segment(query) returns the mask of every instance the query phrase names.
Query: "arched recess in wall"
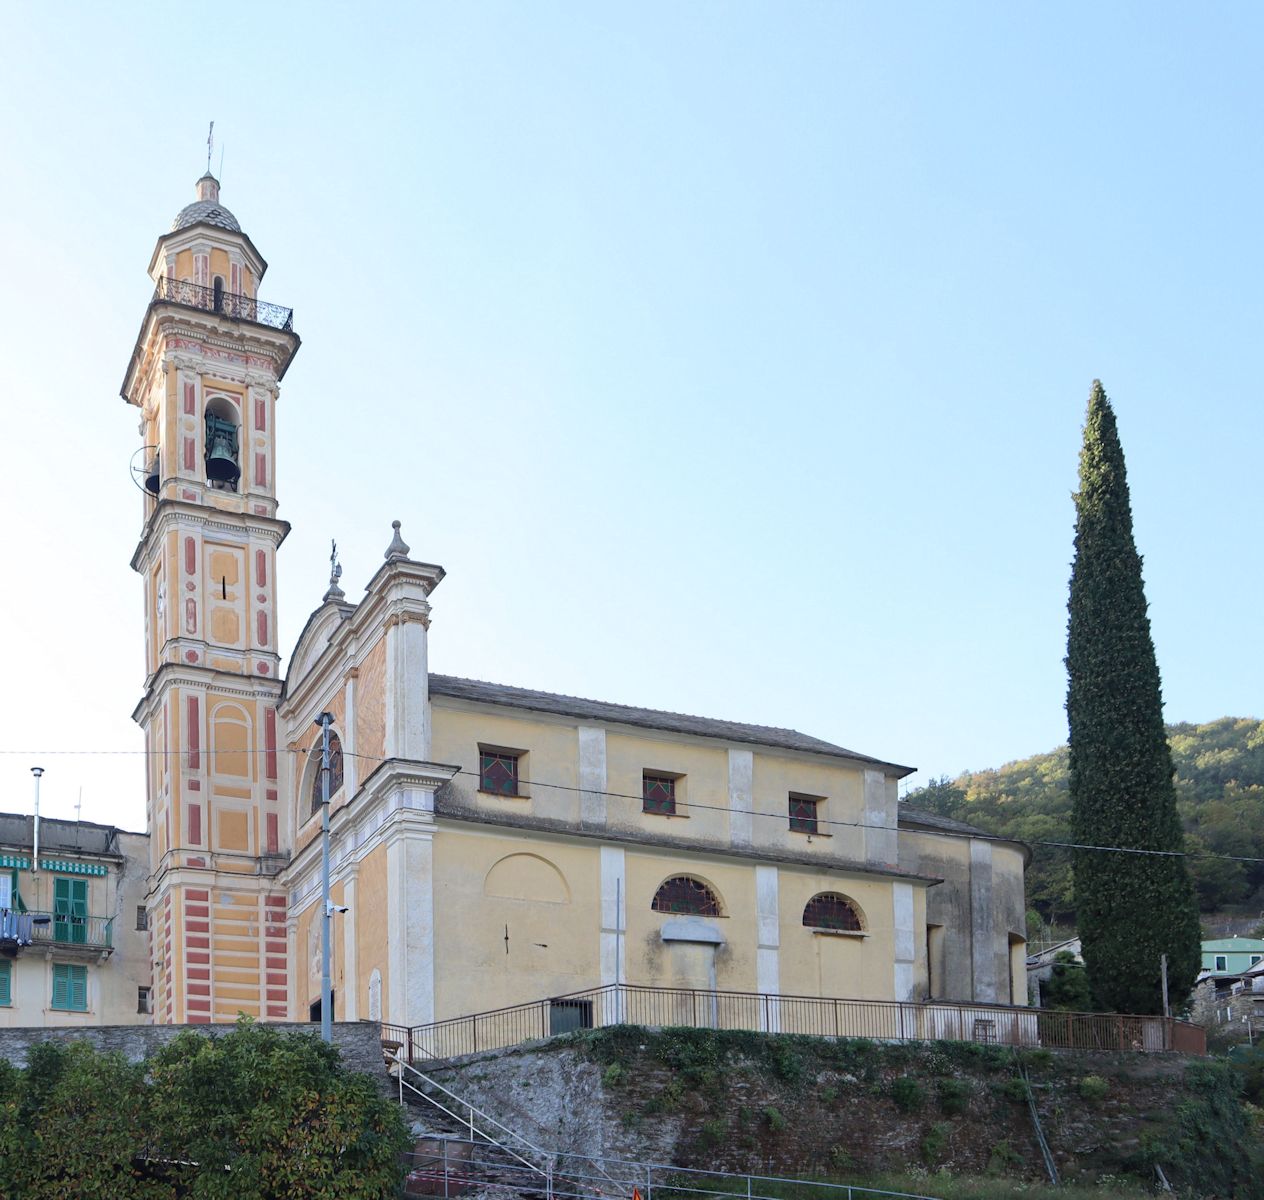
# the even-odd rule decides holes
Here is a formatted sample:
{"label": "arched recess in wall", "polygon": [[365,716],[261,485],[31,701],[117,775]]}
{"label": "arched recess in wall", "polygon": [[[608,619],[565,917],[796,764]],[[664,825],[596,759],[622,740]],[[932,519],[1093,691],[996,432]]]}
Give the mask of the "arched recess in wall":
{"label": "arched recess in wall", "polygon": [[690,875],[677,875],[666,879],[657,889],[651,904],[652,911],[673,914],[718,917],[723,916],[723,908],[717,890],[704,880]]}
{"label": "arched recess in wall", "polygon": [[562,872],[552,863],[536,854],[516,853],[502,858],[491,867],[485,878],[483,890],[485,896],[561,904],[570,902],[570,891]]}
{"label": "arched recess in wall", "polygon": [[802,924],[808,928],[838,932],[864,932],[867,928],[863,912],[858,904],[843,894],[834,892],[824,892],[813,896],[808,902],[803,911]]}
{"label": "arched recess in wall", "polygon": [[211,769],[213,774],[244,779],[252,778],[254,774],[251,751],[252,721],[247,711],[237,703],[223,702],[215,706],[210,715],[211,735]]}
{"label": "arched recess in wall", "polygon": [[[322,764],[322,743],[319,737],[308,754],[299,793],[300,822],[319,814],[323,797]],[[329,738],[330,777],[329,782],[329,796],[332,803],[344,784],[344,762],[340,736],[331,728]]]}

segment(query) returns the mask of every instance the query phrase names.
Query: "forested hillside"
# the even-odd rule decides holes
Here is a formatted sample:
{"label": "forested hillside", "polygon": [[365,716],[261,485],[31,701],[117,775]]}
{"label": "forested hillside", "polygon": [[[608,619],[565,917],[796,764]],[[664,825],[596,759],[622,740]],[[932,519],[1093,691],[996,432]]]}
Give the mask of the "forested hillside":
{"label": "forested hillside", "polygon": [[[1186,833],[1188,850],[1264,858],[1264,721],[1226,717],[1209,723],[1167,726],[1176,772],[1178,802]],[[1068,752],[1065,747],[1011,763],[997,769],[966,773],[954,780],[943,777],[905,797],[910,805],[974,824],[989,832],[1033,843],[1043,840],[1069,841],[1071,803],[1068,786]],[[1203,912],[1236,907],[1264,911],[1264,865],[1194,858],[1189,862]],[[1027,875],[1027,903],[1049,921],[1073,922],[1075,910],[1069,851],[1032,844],[1033,859]]]}

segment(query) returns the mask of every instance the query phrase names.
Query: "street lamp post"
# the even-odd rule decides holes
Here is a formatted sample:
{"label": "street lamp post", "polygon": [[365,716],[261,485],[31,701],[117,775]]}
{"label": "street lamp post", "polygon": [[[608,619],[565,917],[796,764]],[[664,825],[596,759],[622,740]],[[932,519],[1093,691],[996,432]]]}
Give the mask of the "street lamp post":
{"label": "street lamp post", "polygon": [[321,819],[321,1038],[327,1042],[332,1042],[331,922],[332,912],[330,885],[330,821],[329,812],[330,790],[330,754],[329,747],[330,727],[334,718],[327,712],[322,712],[315,722],[321,729],[321,763],[322,785]]}

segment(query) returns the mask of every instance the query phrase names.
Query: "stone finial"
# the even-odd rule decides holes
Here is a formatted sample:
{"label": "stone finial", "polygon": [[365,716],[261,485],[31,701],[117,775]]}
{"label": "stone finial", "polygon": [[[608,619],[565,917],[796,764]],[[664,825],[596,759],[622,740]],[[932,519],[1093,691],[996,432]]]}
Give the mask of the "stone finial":
{"label": "stone finial", "polygon": [[342,574],[342,568],[338,560],[338,555],[336,541],[331,539],[331,553],[330,557],[331,569],[328,589],[322,599],[323,602],[333,601],[340,602],[345,599],[345,594],[338,584]]}
{"label": "stone finial", "polygon": [[411,548],[403,540],[400,533],[401,521],[393,520],[392,527],[394,532],[392,540],[383,557],[388,561],[407,558]]}

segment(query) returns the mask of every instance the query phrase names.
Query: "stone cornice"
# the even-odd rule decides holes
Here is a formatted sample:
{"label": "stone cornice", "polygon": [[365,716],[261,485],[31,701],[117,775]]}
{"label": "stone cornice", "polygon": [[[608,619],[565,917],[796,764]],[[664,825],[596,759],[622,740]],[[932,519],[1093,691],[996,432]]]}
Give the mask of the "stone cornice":
{"label": "stone cornice", "polygon": [[161,543],[162,538],[170,529],[188,525],[195,525],[240,539],[244,531],[260,535],[277,547],[281,545],[291,528],[289,523],[281,519],[248,512],[227,512],[193,502],[163,498],[157,501],[146,522],[131,561],[132,569],[143,574],[149,564],[147,552]]}
{"label": "stone cornice", "polygon": [[[331,878],[342,879],[351,863],[357,864],[378,845],[388,846],[403,838],[432,836],[436,828],[432,809],[396,803],[402,792],[413,789],[431,792],[452,778],[460,768],[451,765],[390,758],[378,766],[350,801],[330,815]],[[320,865],[320,837],[315,837],[297,852],[282,876],[300,908],[309,898]]]}
{"label": "stone cornice", "polygon": [[244,699],[275,701],[280,691],[280,680],[254,675],[240,675],[210,667],[189,664],[163,663],[146,681],[144,694],[132,713],[133,720],[142,723],[153,715],[154,706],[171,689],[179,687],[216,692],[220,695]]}
{"label": "stone cornice", "polygon": [[761,847],[739,847],[667,837],[649,838],[634,831],[611,829],[585,829],[563,821],[522,815],[490,813],[451,803],[451,798],[440,795],[435,800],[435,820],[441,824],[446,821],[548,834],[568,838],[637,847],[673,854],[686,854],[692,857],[709,855],[724,858],[739,858],[746,862],[795,866],[828,873],[881,878],[918,884],[929,887],[944,882],[941,878],[856,862],[787,853]]}

